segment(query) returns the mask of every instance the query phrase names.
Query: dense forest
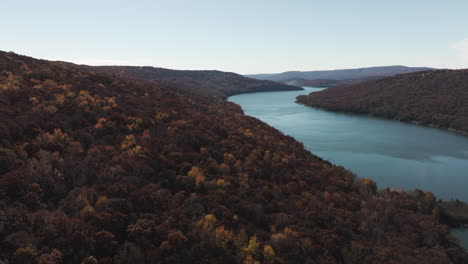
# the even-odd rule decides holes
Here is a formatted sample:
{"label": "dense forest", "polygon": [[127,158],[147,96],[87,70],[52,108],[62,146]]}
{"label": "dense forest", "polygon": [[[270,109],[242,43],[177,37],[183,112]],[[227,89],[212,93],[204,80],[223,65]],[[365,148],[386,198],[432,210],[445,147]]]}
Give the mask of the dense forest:
{"label": "dense forest", "polygon": [[80,65],[68,64],[79,69],[114,75],[118,77],[131,78],[143,81],[151,82],[160,85],[186,90],[197,94],[213,96],[226,97],[237,94],[244,93],[249,93],[271,91],[281,91],[304,90],[301,87],[265,80],[252,79],[235,73],[216,71],[200,71],[178,70],[173,70],[161,68],[149,67],[119,66],[109,66],[91,67],[84,65]]}
{"label": "dense forest", "polygon": [[107,263],[394,263],[468,263],[467,254],[442,223],[433,193],[416,190],[408,193],[388,189],[379,191],[373,180],[357,178],[344,168],[335,166],[312,155],[298,142],[256,119],[243,114],[239,106],[217,97],[202,96],[149,82],[80,70],[65,63],[44,61],[0,51],[0,263],[71,263],[84,264]]}
{"label": "dense forest", "polygon": [[346,86],[334,87],[310,94],[297,97],[298,102],[307,105],[334,111],[346,111],[372,115],[447,129],[464,133],[468,133],[468,70],[437,70],[423,72],[404,74],[377,80]]}

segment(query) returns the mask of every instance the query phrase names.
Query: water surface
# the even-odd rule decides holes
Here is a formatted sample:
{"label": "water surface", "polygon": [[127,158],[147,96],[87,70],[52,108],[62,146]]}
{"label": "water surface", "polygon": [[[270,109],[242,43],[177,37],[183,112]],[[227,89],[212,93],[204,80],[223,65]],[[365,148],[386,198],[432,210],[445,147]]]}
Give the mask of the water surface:
{"label": "water surface", "polygon": [[360,177],[368,177],[374,179],[380,188],[392,187],[403,188],[408,190],[419,189],[426,191],[431,191],[440,199],[458,199],[468,202],[468,137],[454,134],[442,130],[377,118],[348,114],[329,112],[300,105],[295,103],[295,96],[321,90],[324,88],[305,88],[305,91],[268,92],[231,96],[229,100],[240,105],[246,114],[257,118],[304,143],[305,147],[315,154],[337,165],[341,165],[355,173]]}
{"label": "water surface", "polygon": [[[304,143],[305,147],[315,154],[337,165],[341,165],[354,172],[360,177],[368,177],[374,179],[380,188],[393,187],[409,190],[416,189],[431,191],[440,199],[457,199],[468,202],[468,137],[458,135],[437,129],[403,123],[395,121],[357,115],[329,112],[300,105],[295,103],[295,96],[321,90],[325,88],[305,88],[305,91],[270,92],[236,95],[228,99],[240,105],[246,114],[257,118]],[[453,229],[453,233],[460,241],[463,246],[468,250],[468,229]]]}

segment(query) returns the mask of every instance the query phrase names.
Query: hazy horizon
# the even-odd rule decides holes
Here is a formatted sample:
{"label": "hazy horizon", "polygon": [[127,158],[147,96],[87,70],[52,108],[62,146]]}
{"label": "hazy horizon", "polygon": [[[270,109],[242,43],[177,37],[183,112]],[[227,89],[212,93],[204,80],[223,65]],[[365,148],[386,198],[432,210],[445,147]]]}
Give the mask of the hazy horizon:
{"label": "hazy horizon", "polygon": [[[298,70],[290,70],[279,72],[264,72],[241,74],[246,76],[249,75],[261,75],[278,74],[290,72],[300,72],[323,71],[334,71],[354,69],[378,68],[381,67],[402,67],[419,68],[423,68],[426,66],[417,66],[395,65],[377,65],[375,66],[367,66],[352,68],[347,68],[325,69]],[[50,61],[63,62],[74,63],[79,65],[96,66],[119,66],[142,67],[148,67],[161,68],[171,70],[178,70],[201,71],[207,71],[211,70],[216,71],[222,71],[218,69],[180,69],[168,68],[163,66],[143,65],[116,64],[105,64],[94,64],[78,63],[71,61],[64,60],[58,59],[49,59],[45,58],[33,57],[36,58]],[[14,51],[10,50],[4,50],[4,52],[12,52],[16,54],[25,56],[32,57],[31,55],[18,53]],[[231,72],[236,73],[238,72]],[[225,71],[228,72],[230,71]]]}
{"label": "hazy horizon", "polygon": [[344,69],[397,65],[454,69],[468,68],[468,20],[465,13],[468,8],[468,2],[456,0],[444,3],[439,1],[395,1],[384,3],[366,0],[358,4],[338,1],[239,1],[233,2],[206,0],[198,1],[95,1],[66,2],[53,0],[37,1],[18,1],[6,0],[3,4],[5,12],[0,18],[3,38],[0,49],[38,58],[71,62],[90,65],[116,65],[149,66],[183,70],[216,70],[248,74]]}

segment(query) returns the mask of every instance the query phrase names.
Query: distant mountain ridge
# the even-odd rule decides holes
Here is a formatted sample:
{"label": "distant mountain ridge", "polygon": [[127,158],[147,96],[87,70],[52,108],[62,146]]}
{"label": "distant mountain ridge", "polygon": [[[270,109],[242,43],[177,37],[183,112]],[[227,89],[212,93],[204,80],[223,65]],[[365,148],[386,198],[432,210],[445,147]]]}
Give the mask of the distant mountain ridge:
{"label": "distant mountain ridge", "polygon": [[386,78],[383,76],[376,76],[374,77],[356,78],[340,80],[332,79],[316,79],[312,80],[300,79],[296,79],[285,81],[283,82],[290,85],[304,86],[309,87],[333,87],[338,86],[349,85],[367,81],[380,79],[382,78]]}
{"label": "distant mountain ridge", "polygon": [[322,79],[335,80],[357,79],[375,77],[381,77],[392,76],[398,74],[408,73],[422,71],[433,70],[433,68],[423,67],[409,67],[396,65],[398,66],[384,66],[350,69],[329,70],[315,71],[291,71],[273,74],[261,74],[245,75],[248,77],[264,80],[268,80],[280,82],[290,82],[295,79],[310,80]]}
{"label": "distant mountain ridge", "polygon": [[94,67],[90,66],[70,64],[74,67],[84,70],[114,75],[120,77],[131,78],[143,81],[148,81],[153,83],[170,87],[178,88],[198,94],[211,96],[226,97],[236,94],[271,91],[283,91],[302,90],[303,88],[296,86],[286,84],[267,80],[260,80],[246,77],[235,73],[210,70],[176,70],[152,67],[147,66],[143,67],[135,66],[98,66]]}

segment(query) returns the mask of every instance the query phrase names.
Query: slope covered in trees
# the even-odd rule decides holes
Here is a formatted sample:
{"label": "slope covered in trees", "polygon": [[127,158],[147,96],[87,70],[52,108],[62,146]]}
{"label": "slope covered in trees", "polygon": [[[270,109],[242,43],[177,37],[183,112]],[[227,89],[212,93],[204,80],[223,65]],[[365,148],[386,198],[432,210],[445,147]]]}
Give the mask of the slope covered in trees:
{"label": "slope covered in trees", "polygon": [[289,85],[272,81],[252,79],[235,73],[216,71],[200,71],[178,70],[173,70],[161,68],[149,67],[117,66],[108,66],[92,67],[81,65],[70,65],[85,70],[106,73],[126,78],[133,78],[142,81],[148,81],[153,83],[170,87],[183,89],[197,94],[224,97],[242,93],[249,93],[271,91],[283,91],[302,90],[303,88],[297,86]]}
{"label": "slope covered in trees", "polygon": [[468,70],[438,70],[399,75],[378,80],[346,86],[334,87],[321,91],[298,97],[297,101],[303,104],[335,111],[346,111],[367,114],[404,121],[423,124],[461,132],[468,133]]}
{"label": "slope covered in trees", "polygon": [[467,255],[446,227],[440,223],[435,197],[429,192],[416,191],[407,193],[385,190],[378,192],[375,183],[368,179],[358,179],[341,167],[336,167],[310,154],[301,144],[254,118],[245,116],[237,105],[215,97],[204,97],[154,84],[78,70],[63,63],[46,61],[0,52],[0,262],[7,263],[289,263],[466,263]]}

